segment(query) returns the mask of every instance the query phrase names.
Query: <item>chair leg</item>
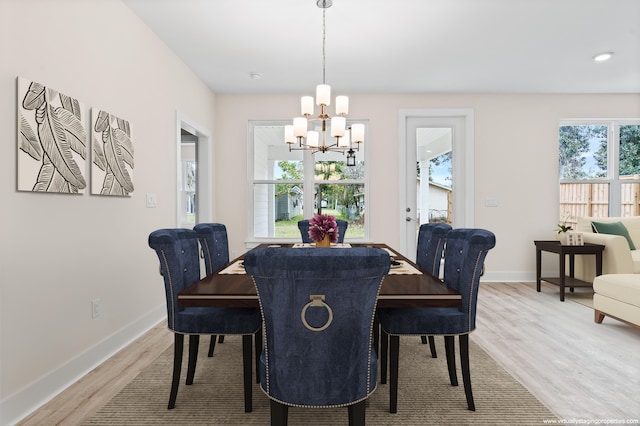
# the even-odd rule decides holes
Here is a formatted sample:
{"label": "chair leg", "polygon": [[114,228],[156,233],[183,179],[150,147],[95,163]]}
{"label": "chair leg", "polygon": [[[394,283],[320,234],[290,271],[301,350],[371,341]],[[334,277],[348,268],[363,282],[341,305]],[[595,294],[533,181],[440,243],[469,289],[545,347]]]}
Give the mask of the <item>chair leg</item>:
{"label": "chair leg", "polygon": [[367,399],[360,402],[349,406],[348,405],[349,426],[365,426],[366,412],[366,405]]}
{"label": "chair leg", "polygon": [[475,412],[475,405],[473,397],[471,384],[469,362],[469,334],[459,335],[460,350],[460,354],[462,371],[463,381],[468,408],[468,409]]}
{"label": "chair leg", "polygon": [[189,349],[188,366],[186,384],[190,385],[193,383],[197,361],[198,350],[199,346],[199,335],[189,335]]}
{"label": "chair leg", "polygon": [[389,335],[381,329],[380,338],[380,353],[379,360],[380,376],[381,384],[387,384],[387,375],[388,355],[388,351]]}
{"label": "chair leg", "polygon": [[452,386],[458,386],[457,376],[456,372],[455,355],[455,343],[454,336],[444,336],[445,344],[445,349],[448,369],[450,380]]}
{"label": "chair leg", "polygon": [[223,342],[224,344],[224,335],[220,335],[218,338],[218,343],[222,344]]}
{"label": "chair leg", "polygon": [[435,341],[434,336],[430,336],[432,335],[428,336],[428,340],[432,358],[437,358],[437,353],[435,345]]}
{"label": "chair leg", "polygon": [[168,409],[173,409],[175,406],[180,378],[182,362],[183,351],[184,341],[184,335],[179,333],[174,333],[174,360],[173,373]]}
{"label": "chair leg", "polygon": [[390,385],[389,393],[390,397],[390,404],[389,413],[397,413],[398,380],[399,362],[399,335],[389,335],[389,363]]}
{"label": "chair leg", "polygon": [[277,402],[273,400],[270,400],[270,414],[271,426],[287,426],[288,420],[288,406]]}
{"label": "chair leg", "polygon": [[252,339],[252,335],[242,335],[243,357],[243,372],[245,407],[245,412],[252,412]]}
{"label": "chair leg", "polygon": [[213,356],[216,343],[217,336],[216,335],[212,335],[208,352],[208,357],[212,357]]}
{"label": "chair leg", "polygon": [[423,335],[422,337],[421,335],[421,340],[422,344],[428,344],[427,336]]}
{"label": "chair leg", "polygon": [[262,326],[259,331],[254,335],[255,341],[254,343],[255,347],[255,365],[256,379],[256,383],[260,383],[260,376],[259,371],[260,361],[260,357],[262,350]]}

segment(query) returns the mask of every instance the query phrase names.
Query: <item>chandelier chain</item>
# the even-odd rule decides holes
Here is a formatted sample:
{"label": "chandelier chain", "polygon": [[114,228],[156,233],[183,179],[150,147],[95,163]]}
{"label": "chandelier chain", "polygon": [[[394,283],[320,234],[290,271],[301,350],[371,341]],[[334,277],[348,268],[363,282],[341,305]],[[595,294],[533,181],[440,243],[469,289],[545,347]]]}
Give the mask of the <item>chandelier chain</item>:
{"label": "chandelier chain", "polygon": [[326,85],[326,26],[325,19],[326,9],[323,9],[323,18],[322,29],[323,33],[322,44],[322,55],[323,59],[322,64],[322,83]]}

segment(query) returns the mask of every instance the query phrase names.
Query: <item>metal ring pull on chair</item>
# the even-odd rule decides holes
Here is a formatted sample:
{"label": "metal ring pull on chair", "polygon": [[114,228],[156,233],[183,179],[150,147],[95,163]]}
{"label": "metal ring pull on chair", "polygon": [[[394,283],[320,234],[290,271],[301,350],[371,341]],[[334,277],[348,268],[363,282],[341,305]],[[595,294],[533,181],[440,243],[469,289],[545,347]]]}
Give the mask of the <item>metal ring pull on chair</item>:
{"label": "metal ring pull on chair", "polygon": [[[333,311],[330,306],[325,303],[325,295],[310,295],[310,302],[306,304],[303,308],[301,312],[301,319],[305,327],[311,331],[318,332],[322,331],[329,327],[333,320]],[[306,312],[309,307],[323,307],[327,310],[328,314],[328,318],[326,322],[323,326],[319,327],[314,327],[308,324],[306,317]]]}

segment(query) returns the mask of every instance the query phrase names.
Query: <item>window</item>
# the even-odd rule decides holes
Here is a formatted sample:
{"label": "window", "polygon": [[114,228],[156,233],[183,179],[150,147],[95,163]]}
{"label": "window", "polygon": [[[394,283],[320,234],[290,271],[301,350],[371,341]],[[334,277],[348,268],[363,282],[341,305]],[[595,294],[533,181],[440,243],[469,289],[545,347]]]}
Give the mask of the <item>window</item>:
{"label": "window", "polygon": [[317,153],[313,154],[309,151],[290,151],[284,140],[284,126],[291,123],[283,121],[250,121],[249,126],[249,162],[250,180],[249,221],[250,235],[254,241],[267,240],[300,240],[300,235],[297,225],[298,220],[312,216],[306,209],[332,215],[349,222],[346,240],[365,239],[368,234],[365,220],[366,214],[367,183],[365,161],[366,142],[360,145],[360,151],[356,153],[356,166],[346,166],[346,156],[338,152]]}
{"label": "window", "polygon": [[612,216],[640,216],[640,121],[613,120],[609,121],[597,121],[567,121],[560,124],[559,135],[560,197],[560,219],[570,224],[575,224],[576,218],[582,216],[607,217]]}

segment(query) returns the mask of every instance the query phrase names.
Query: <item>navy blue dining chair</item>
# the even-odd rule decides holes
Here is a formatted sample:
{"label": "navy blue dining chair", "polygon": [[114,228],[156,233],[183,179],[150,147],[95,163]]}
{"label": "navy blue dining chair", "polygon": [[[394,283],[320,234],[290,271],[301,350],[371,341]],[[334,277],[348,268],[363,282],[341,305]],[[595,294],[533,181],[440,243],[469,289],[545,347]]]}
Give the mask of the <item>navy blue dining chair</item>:
{"label": "navy blue dining chair", "polygon": [[[426,223],[420,225],[418,235],[416,255],[416,264],[421,268],[435,277],[440,277],[440,273],[443,249],[445,245],[447,233],[452,229],[451,225],[444,223]],[[437,355],[434,336],[421,336],[423,345],[428,342],[432,357],[436,359]]]}
{"label": "navy blue dining chair", "polygon": [[[226,226],[220,223],[202,223],[194,226],[194,230],[196,234],[201,247],[201,255],[204,259],[206,275],[210,275],[219,271],[229,263],[229,259],[228,236]],[[256,371],[258,371],[258,357],[261,350],[262,342],[262,333],[260,332],[255,334],[255,341],[254,345],[256,354]],[[208,356],[212,357],[214,353],[216,341],[216,336],[212,335],[208,352]],[[218,343],[224,343],[224,334],[218,337]]]}
{"label": "navy blue dining chair", "polygon": [[390,258],[385,250],[374,248],[258,248],[247,253],[244,258],[245,269],[253,278],[259,298],[263,321],[265,342],[260,361],[260,381],[262,389],[271,400],[271,425],[287,425],[288,406],[319,408],[341,407],[348,406],[349,425],[364,425],[366,400],[377,387],[377,359],[373,344],[373,327],[377,298],[383,279],[390,267]]}
{"label": "navy blue dining chair", "polygon": [[204,259],[206,274],[209,275],[220,270],[229,263],[229,251],[227,230],[225,225],[220,223],[202,223],[194,226],[194,230],[196,234],[201,247],[201,254]]}
{"label": "navy blue dining chair", "polygon": [[[313,241],[309,235],[309,219],[304,219],[299,221],[298,222],[298,226],[301,236],[303,243],[312,243]],[[336,219],[336,223],[338,227],[338,243],[343,243],[348,226],[348,221]]]}
{"label": "navy blue dining chair", "polygon": [[[205,274],[209,275],[221,269],[229,263],[228,235],[225,224],[215,223],[198,224],[193,228],[197,235],[201,248],[201,255],[204,260],[205,266]],[[216,335],[211,336],[208,356],[212,357],[215,349],[216,339]],[[218,343],[223,343],[224,339],[224,334],[218,337]]]}
{"label": "navy blue dining chair", "polygon": [[455,335],[459,338],[461,363],[463,380],[468,410],[476,411],[471,387],[469,363],[469,335],[475,328],[476,309],[479,283],[486,255],[495,245],[495,236],[492,232],[481,229],[454,229],[448,232],[445,249],[444,284],[462,295],[461,307],[381,309],[377,310],[383,337],[381,342],[389,341],[390,406],[389,411],[393,413],[397,412],[397,399],[399,356],[399,337],[403,335],[442,335],[445,339],[445,349],[450,381],[453,386],[458,386],[455,363]]}
{"label": "navy blue dining chair", "polygon": [[168,409],[174,409],[180,380],[185,335],[189,335],[189,354],[186,384],[191,385],[194,379],[200,335],[242,335],[244,383],[244,398],[245,412],[251,412],[252,405],[252,336],[261,330],[261,318],[258,309],[250,308],[180,307],[177,302],[179,292],[200,279],[200,263],[196,232],[188,229],[158,229],[149,235],[148,244],[157,253],[165,286],[168,328],[174,332],[174,360],[172,380]]}

